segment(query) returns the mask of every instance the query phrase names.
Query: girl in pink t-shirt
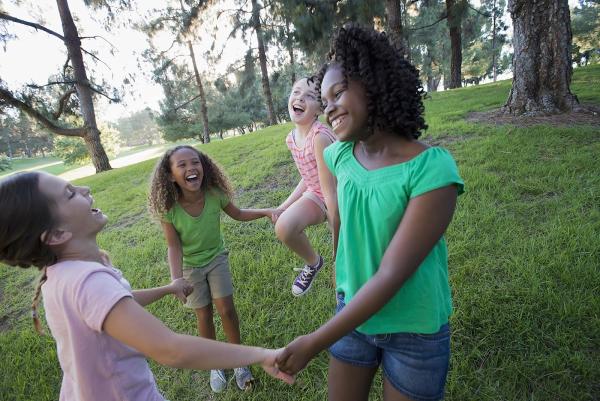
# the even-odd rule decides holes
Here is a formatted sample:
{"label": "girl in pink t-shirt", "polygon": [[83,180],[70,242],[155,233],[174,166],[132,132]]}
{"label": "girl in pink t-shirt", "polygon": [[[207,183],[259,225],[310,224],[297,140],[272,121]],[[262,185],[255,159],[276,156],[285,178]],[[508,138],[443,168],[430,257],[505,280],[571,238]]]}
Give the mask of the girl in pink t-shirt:
{"label": "girl in pink t-shirt", "polygon": [[325,204],[325,197],[330,196],[329,191],[323,190],[323,184],[328,187],[334,187],[322,180],[331,180],[331,174],[323,174],[323,169],[327,169],[323,160],[323,150],[337,139],[329,128],[317,120],[321,112],[321,108],[312,78],[303,78],[294,83],[288,102],[288,110],[295,127],[287,136],[286,142],[301,176],[301,180],[294,190],[272,215],[277,237],[288,247],[304,260],[305,264],[296,278],[292,286],[292,293],[296,296],[302,296],[309,290],[316,275],[323,266],[323,259],[313,248],[304,231],[309,226],[319,224],[329,218]]}
{"label": "girl in pink t-shirt", "polygon": [[292,382],[292,378],[279,372],[274,362],[279,351],[224,343],[197,337],[174,333],[142,307],[172,292],[183,301],[189,293],[189,284],[183,279],[175,280],[167,286],[133,291],[120,272],[111,265],[105,253],[98,247],[96,236],[107,223],[107,217],[98,209],[92,207],[93,200],[89,188],[75,186],[64,180],[46,173],[31,172],[12,175],[0,181],[0,262],[22,267],[36,266],[43,271],[33,302],[33,315],[36,328],[41,331],[36,309],[39,296],[42,291],[48,325],[56,341],[58,358],[64,373],[60,393],[60,400],[97,400],[99,396],[106,401],[134,400],[138,401],[160,401],[164,399],[158,390],[145,358],[149,357],[164,365],[179,368],[204,369],[222,369],[258,363],[271,375]]}

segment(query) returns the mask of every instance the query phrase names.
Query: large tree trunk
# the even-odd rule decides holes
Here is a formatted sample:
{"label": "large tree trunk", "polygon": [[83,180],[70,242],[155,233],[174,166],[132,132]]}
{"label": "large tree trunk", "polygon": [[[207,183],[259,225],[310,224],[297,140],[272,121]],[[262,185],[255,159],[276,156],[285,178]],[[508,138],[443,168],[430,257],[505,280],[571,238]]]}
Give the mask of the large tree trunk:
{"label": "large tree trunk", "polygon": [[76,83],[75,84],[80,104],[80,108],[84,121],[86,134],[83,136],[91,156],[96,172],[106,171],[111,169],[108,157],[105,152],[100,141],[100,132],[98,129],[95,114],[92,93],[83,60],[81,49],[81,42],[68,5],[67,0],[57,0],[57,4],[62,24],[64,35],[64,43],[67,48]]}
{"label": "large tree trunk", "polygon": [[291,79],[291,83],[293,86],[296,81],[296,68],[295,61],[294,46],[293,42],[291,38],[290,22],[286,17],[285,21],[286,31],[287,49],[290,57]]}
{"label": "large tree trunk", "polygon": [[505,112],[514,115],[522,115],[551,114],[570,111],[578,104],[577,98],[570,92],[570,85],[572,72],[571,55],[571,42],[572,38],[568,0],[509,0],[508,6],[513,22],[514,29],[513,38],[514,53],[513,62],[513,79],[512,88],[504,108]]}
{"label": "large tree trunk", "polygon": [[385,8],[387,17],[386,24],[386,30],[391,41],[398,51],[402,54],[404,58],[409,58],[409,49],[404,39],[403,32],[402,18],[400,6],[400,0],[385,0]]}
{"label": "large tree trunk", "polygon": [[261,70],[263,91],[265,98],[267,109],[269,125],[275,125],[276,121],[270,86],[267,65],[266,53],[264,43],[264,41],[260,19],[260,9],[257,0],[252,0],[252,12],[253,26],[255,30],[257,38],[260,64]]}
{"label": "large tree trunk", "polygon": [[449,29],[449,33],[451,45],[451,62],[450,81],[447,87],[451,89],[461,87],[461,72],[462,56],[461,33],[461,15],[459,14],[456,0],[446,0],[447,18]]}
{"label": "large tree trunk", "polygon": [[195,76],[196,84],[198,89],[200,100],[200,106],[201,116],[203,123],[203,143],[210,143],[209,127],[206,100],[205,94],[196,62],[192,44],[191,41],[188,41],[188,45],[190,54],[192,61]]}

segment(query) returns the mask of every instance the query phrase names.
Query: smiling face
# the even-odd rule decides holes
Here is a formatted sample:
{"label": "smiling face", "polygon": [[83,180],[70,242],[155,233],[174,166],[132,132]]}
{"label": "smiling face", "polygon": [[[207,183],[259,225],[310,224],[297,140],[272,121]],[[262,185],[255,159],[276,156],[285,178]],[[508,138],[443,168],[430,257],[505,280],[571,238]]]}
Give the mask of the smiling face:
{"label": "smiling face", "polygon": [[171,180],[177,184],[182,191],[195,192],[200,191],[204,173],[201,161],[197,151],[187,148],[181,148],[173,153],[169,158],[171,174]]}
{"label": "smiling face", "polygon": [[368,135],[367,118],[366,91],[364,85],[357,80],[349,79],[346,83],[341,67],[334,65],[328,69],[323,78],[321,85],[321,97],[327,122],[331,125],[335,134],[340,141],[354,141],[366,138]]}
{"label": "smiling face", "polygon": [[288,102],[288,109],[291,121],[298,125],[305,125],[312,124],[321,112],[314,83],[309,83],[307,78],[303,78],[294,83]]}
{"label": "smiling face", "polygon": [[70,233],[75,237],[82,237],[93,236],[99,232],[106,225],[108,218],[98,209],[92,208],[93,200],[89,187],[76,186],[58,177],[48,174],[40,173],[39,180],[39,190],[54,203],[53,212],[58,223],[57,229]]}

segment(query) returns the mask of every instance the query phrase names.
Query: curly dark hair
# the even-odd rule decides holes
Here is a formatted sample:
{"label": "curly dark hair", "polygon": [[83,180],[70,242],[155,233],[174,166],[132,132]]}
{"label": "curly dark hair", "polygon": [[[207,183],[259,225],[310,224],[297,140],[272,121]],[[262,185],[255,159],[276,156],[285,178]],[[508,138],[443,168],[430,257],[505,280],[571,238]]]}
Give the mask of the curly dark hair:
{"label": "curly dark hair", "polygon": [[201,163],[203,171],[203,177],[201,185],[201,190],[206,191],[213,189],[217,189],[226,194],[229,198],[233,198],[233,191],[227,177],[221,168],[209,157],[192,146],[184,145],[180,145],[166,151],[157,163],[152,176],[148,200],[148,206],[151,214],[159,220],[170,210],[181,195],[181,190],[178,185],[170,180],[171,169],[170,158],[177,151],[183,149],[189,149],[197,153]]}
{"label": "curly dark hair", "polygon": [[353,22],[342,26],[332,40],[331,48],[327,56],[328,62],[324,64],[314,79],[317,84],[318,93],[320,93],[322,80],[328,69],[336,66],[340,67],[346,80],[351,79],[358,80],[365,86],[368,117],[368,126],[371,133],[376,129],[386,130],[416,140],[427,127],[423,118],[424,110],[422,99],[426,94],[419,79],[419,71],[403,57],[390,42],[385,32],[378,32],[370,28],[365,28]]}

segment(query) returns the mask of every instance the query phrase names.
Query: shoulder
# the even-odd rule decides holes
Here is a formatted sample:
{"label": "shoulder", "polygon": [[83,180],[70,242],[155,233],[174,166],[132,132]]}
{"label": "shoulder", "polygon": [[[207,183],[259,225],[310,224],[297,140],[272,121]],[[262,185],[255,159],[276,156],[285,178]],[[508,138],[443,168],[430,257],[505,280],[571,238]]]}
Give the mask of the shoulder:
{"label": "shoulder", "polygon": [[341,164],[346,160],[352,155],[353,142],[346,142],[336,141],[327,147],[323,152],[325,161],[332,172]]}
{"label": "shoulder", "polygon": [[329,139],[330,142],[333,142],[337,140],[337,139],[331,128],[327,125],[317,120],[314,124],[313,127],[315,134],[316,137],[323,137]]}
{"label": "shoulder", "polygon": [[64,261],[48,267],[48,281],[54,285],[66,289],[68,286],[74,289],[81,287],[89,278],[97,273],[101,273],[110,276],[117,282],[123,277],[119,270],[105,266],[97,262],[83,261]]}

